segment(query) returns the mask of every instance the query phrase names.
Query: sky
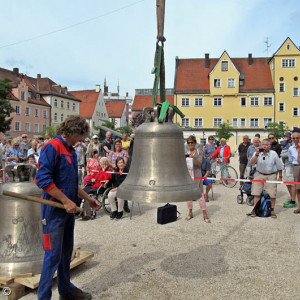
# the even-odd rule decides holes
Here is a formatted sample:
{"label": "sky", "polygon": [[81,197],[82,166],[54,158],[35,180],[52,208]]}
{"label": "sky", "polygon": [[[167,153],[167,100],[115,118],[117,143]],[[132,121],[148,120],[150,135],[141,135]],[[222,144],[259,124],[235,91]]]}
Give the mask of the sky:
{"label": "sky", "polygon": [[[134,98],[135,89],[153,87],[154,77],[150,72],[153,67],[157,33],[156,16],[156,0],[19,0],[9,1],[0,0],[0,68],[12,69],[17,66],[20,72],[33,77],[40,74],[71,90],[93,89],[97,83],[103,88],[105,76],[110,92],[116,92],[119,81],[121,97],[127,93]],[[255,57],[267,57],[266,38],[269,42],[268,56],[272,56],[288,36],[300,47],[300,0],[216,0],[212,1],[196,0],[166,0],[165,25],[165,45],[166,87],[170,88],[174,87],[175,57],[184,58],[204,58],[204,53],[209,53],[211,58],[219,58],[225,49],[231,57],[247,57],[249,52]]]}

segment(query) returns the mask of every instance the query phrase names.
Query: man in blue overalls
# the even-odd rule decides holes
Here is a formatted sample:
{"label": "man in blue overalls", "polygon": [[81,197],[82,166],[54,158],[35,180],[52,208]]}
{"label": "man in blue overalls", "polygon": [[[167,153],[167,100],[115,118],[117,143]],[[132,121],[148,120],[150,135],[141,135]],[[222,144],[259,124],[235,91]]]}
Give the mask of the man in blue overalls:
{"label": "man in blue overalls", "polygon": [[76,154],[72,146],[79,140],[87,136],[89,132],[89,126],[85,119],[79,116],[70,116],[57,128],[57,136],[46,144],[41,153],[39,160],[39,167],[35,181],[38,186],[43,189],[42,198],[52,201],[60,202],[64,205],[65,210],[46,205],[41,205],[41,216],[43,232],[44,248],[45,253],[38,292],[38,299],[43,300],[51,299],[52,278],[57,270],[57,282],[60,299],[65,300],[70,299],[74,300],[79,299],[93,299],[90,294],[82,291],[73,285],[70,281],[70,265],[74,241],[74,231],[75,219],[74,215],[77,211],[76,201],[78,196],[87,200],[93,209],[100,209],[100,203],[86,194],[78,184],[78,174]]}

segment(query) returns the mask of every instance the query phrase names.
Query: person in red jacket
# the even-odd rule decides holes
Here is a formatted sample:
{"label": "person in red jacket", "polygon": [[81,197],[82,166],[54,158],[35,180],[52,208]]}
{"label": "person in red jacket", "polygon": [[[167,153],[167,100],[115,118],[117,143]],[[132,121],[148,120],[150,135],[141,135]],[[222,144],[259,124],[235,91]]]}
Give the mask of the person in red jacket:
{"label": "person in red jacket", "polygon": [[[221,169],[229,164],[230,160],[231,153],[230,148],[227,144],[226,146],[226,139],[224,138],[223,137],[220,141],[221,144],[211,156],[211,158],[218,157],[218,162],[220,165],[220,167]],[[228,176],[227,168],[223,169],[225,170],[224,174],[220,174],[223,178],[227,178]]]}

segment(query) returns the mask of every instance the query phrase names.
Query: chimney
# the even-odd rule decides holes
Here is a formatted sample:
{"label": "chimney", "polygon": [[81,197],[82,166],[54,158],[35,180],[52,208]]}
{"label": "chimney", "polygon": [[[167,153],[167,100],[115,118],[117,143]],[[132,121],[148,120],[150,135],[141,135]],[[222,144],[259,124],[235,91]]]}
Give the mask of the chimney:
{"label": "chimney", "polygon": [[41,79],[41,74],[37,74],[37,79]]}
{"label": "chimney", "polygon": [[126,91],[126,97],[130,96],[129,95],[128,91],[127,93]]}
{"label": "chimney", "polygon": [[205,56],[205,68],[209,68],[210,64],[209,57],[209,53],[206,53]]}
{"label": "chimney", "polygon": [[96,93],[99,93],[100,91],[100,85],[96,85],[96,90],[95,88]]}
{"label": "chimney", "polygon": [[248,55],[248,64],[251,65],[253,64],[253,60],[252,55],[250,52]]}
{"label": "chimney", "polygon": [[39,90],[39,81],[41,78],[41,74],[37,74],[37,83],[36,86],[38,92]]}
{"label": "chimney", "polygon": [[13,68],[13,74],[17,76],[19,76],[19,68]]}

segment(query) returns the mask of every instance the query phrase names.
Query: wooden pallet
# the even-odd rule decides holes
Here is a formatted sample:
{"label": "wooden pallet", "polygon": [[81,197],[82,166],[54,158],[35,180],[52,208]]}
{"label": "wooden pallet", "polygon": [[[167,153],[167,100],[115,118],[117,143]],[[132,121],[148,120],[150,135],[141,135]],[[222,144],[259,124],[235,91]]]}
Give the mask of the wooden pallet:
{"label": "wooden pallet", "polygon": [[[23,274],[16,275],[12,277],[0,277],[0,287],[4,292],[6,288],[10,288],[11,294],[7,298],[11,300],[16,300],[20,298],[39,286],[40,274],[34,275],[31,273],[27,273]],[[94,255],[92,252],[79,249],[78,247],[75,251],[75,255],[73,260],[71,261],[70,270],[81,264],[92,258]],[[53,278],[56,278],[57,274],[56,272]]]}

